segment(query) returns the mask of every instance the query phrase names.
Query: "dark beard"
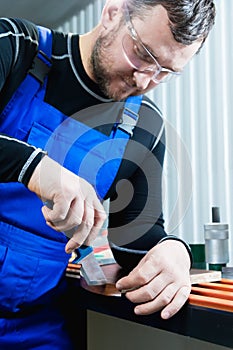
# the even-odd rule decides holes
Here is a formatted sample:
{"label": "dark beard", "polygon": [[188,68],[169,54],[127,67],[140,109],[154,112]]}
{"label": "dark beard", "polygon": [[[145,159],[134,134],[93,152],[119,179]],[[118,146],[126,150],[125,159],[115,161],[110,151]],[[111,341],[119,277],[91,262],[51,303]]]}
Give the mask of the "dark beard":
{"label": "dark beard", "polygon": [[103,66],[101,62],[102,51],[106,44],[104,43],[105,39],[100,37],[99,37],[96,42],[93,49],[90,60],[91,67],[94,79],[98,85],[100,89],[105,96],[109,98],[113,98],[109,94],[109,80],[106,73],[106,69]]}

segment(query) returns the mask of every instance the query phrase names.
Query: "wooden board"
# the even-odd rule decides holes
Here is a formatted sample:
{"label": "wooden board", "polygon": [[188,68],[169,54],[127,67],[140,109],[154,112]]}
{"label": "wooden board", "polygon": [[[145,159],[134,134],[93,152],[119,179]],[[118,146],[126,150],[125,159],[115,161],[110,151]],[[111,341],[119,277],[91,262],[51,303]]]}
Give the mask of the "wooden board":
{"label": "wooden board", "polygon": [[209,270],[195,269],[191,269],[190,273],[191,285],[196,284],[204,282],[216,282],[221,280],[222,275],[221,271]]}
{"label": "wooden board", "polygon": [[[221,271],[204,270],[198,269],[191,269],[190,274],[191,283],[192,285],[204,282],[216,282],[221,280]],[[67,276],[77,278],[80,276],[80,270],[81,264],[75,264],[69,263],[67,267],[66,274]],[[111,280],[108,282],[112,283],[116,282],[116,279],[114,280],[116,272],[116,270],[120,270],[120,267],[116,264],[107,264],[108,267],[101,266],[106,271],[110,270],[110,275],[108,272],[108,278]],[[113,272],[112,275],[111,275],[111,271]]]}

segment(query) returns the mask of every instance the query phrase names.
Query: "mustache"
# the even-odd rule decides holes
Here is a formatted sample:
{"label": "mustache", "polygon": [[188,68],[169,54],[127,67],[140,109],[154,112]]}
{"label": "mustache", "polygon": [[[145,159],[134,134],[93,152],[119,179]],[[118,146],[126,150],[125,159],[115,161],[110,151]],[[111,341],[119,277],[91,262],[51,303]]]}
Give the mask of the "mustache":
{"label": "mustache", "polygon": [[134,88],[137,87],[136,82],[131,78],[133,77],[129,77],[123,76],[125,77],[122,77],[123,82],[130,87]]}

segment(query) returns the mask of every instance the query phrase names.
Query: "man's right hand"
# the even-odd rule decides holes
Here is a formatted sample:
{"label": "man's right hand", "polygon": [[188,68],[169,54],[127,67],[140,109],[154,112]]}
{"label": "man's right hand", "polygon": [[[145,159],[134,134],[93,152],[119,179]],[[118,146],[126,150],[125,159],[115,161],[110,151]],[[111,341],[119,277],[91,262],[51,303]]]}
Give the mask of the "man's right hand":
{"label": "man's right hand", "polygon": [[88,245],[95,239],[106,218],[106,214],[104,209],[95,192],[94,188],[86,181],[65,168],[47,156],[44,156],[35,169],[28,184],[28,189],[36,194],[41,198],[43,202],[48,202],[52,203],[52,207],[44,205],[42,208],[42,212],[46,221],[47,225],[56,230],[64,232],[70,239],[66,245],[66,252],[70,253],[84,243]]}

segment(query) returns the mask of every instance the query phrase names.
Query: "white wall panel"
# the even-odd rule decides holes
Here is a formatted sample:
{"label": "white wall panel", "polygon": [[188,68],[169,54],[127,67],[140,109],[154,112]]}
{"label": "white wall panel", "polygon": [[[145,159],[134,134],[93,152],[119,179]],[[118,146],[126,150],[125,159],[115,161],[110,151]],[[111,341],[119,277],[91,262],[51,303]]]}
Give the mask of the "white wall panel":
{"label": "white wall panel", "polygon": [[67,32],[78,32],[81,34],[91,30],[98,22],[100,18],[103,7],[106,1],[102,0],[94,0],[86,5],[80,12],[76,14],[63,24],[57,29],[63,30]]}
{"label": "white wall panel", "polygon": [[[216,0],[217,13],[216,24],[202,50],[192,61],[185,70],[184,75],[177,81],[156,90],[150,95],[159,105],[162,110],[167,121],[173,125],[178,135],[184,142],[184,155],[179,155],[183,159],[187,158],[186,151],[189,155],[192,171],[192,179],[185,175],[187,163],[182,165],[177,169],[173,168],[168,152],[166,158],[164,172],[164,181],[166,190],[165,207],[164,208],[168,232],[177,234],[192,243],[204,243],[204,237],[203,224],[211,220],[211,206],[219,206],[221,211],[221,220],[229,223],[231,262],[232,262],[233,208],[232,204],[233,196],[233,184],[232,167],[233,157],[232,153],[233,145],[232,130],[233,124],[233,103],[230,82],[231,84],[233,71],[230,63],[233,58],[233,41],[230,23],[233,13],[233,2],[229,0]],[[181,192],[183,186],[186,190],[190,185],[192,189],[192,197],[190,202],[181,194],[177,198],[177,189],[174,184],[174,177],[180,179]],[[178,211],[177,222],[171,221],[170,216],[176,205],[184,211]],[[168,149],[170,142],[169,133],[167,137]]]}
{"label": "white wall panel", "polygon": [[[233,37],[232,32],[233,0],[215,0],[217,11],[216,24],[202,50],[190,63],[185,69],[182,77],[166,85],[162,85],[148,94],[158,105],[163,112],[167,127],[167,143],[168,149],[165,160],[163,184],[164,202],[164,211],[166,222],[166,228],[168,233],[176,234],[191,243],[204,243],[204,237],[203,224],[211,220],[211,206],[219,206],[221,213],[221,221],[229,223],[231,265],[233,261],[233,253],[231,248],[233,232],[233,126],[233,96],[231,83],[233,79]],[[95,0],[63,25],[61,29],[83,33],[89,30],[96,25],[105,1]]]}

